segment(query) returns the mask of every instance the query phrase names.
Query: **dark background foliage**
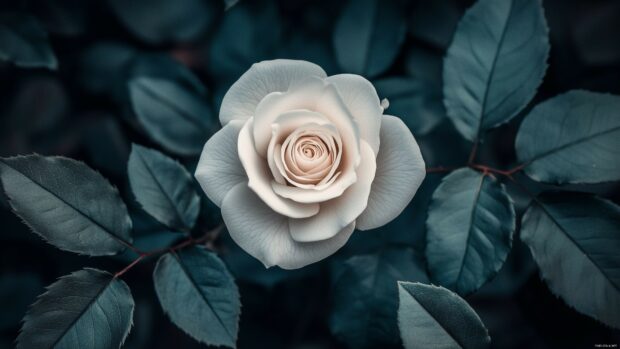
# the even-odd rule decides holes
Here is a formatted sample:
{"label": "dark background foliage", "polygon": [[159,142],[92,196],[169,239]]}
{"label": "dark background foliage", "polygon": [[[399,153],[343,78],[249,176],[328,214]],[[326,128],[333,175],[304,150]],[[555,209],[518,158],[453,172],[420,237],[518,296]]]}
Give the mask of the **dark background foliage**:
{"label": "dark background foliage", "polygon": [[[459,19],[471,0],[358,2],[361,11],[383,11],[377,32],[387,35],[372,46],[377,59],[392,62],[379,71],[343,66],[334,51],[333,38],[335,30],[345,30],[345,39],[360,34],[336,26],[346,3],[339,1],[241,1],[225,11],[226,3],[214,0],[138,1],[22,0],[2,3],[0,10],[25,12],[34,15],[47,30],[58,64],[58,70],[20,68],[8,63],[0,63],[0,156],[23,154],[62,155],[84,161],[115,184],[128,205],[134,224],[134,238],[157,236],[150,244],[164,246],[177,238],[141,210],[129,190],[127,164],[132,142],[158,149],[175,158],[192,170],[198,157],[165,148],[153,140],[135,116],[128,95],[128,80],[136,76],[165,77],[194,86],[180,66],[188,67],[206,87],[204,93],[210,116],[208,132],[217,131],[219,102],[228,88],[253,62],[276,58],[306,59],[322,66],[328,73],[361,72],[377,84],[380,95],[383,78],[408,77],[424,82],[423,93],[439,93],[441,61]],[[392,254],[390,248],[412,248],[414,256],[423,256],[428,201],[442,174],[430,174],[410,206],[396,221],[376,231],[356,234],[342,250],[327,260],[297,271],[267,270],[233,244],[225,233],[214,245],[235,277],[241,293],[242,309],[238,347],[243,348],[339,348],[345,345],[328,325],[336,321],[357,321],[330,316],[343,298],[360,296],[335,293],[332,280],[348,256],[378,252]],[[554,295],[541,280],[528,248],[515,236],[513,249],[498,275],[474,294],[465,297],[488,328],[495,348],[591,348],[597,343],[620,343],[620,333],[572,309]],[[550,33],[551,48],[548,72],[531,106],[568,90],[579,88],[620,95],[620,3],[616,0],[543,0]],[[58,277],[88,266],[113,272],[121,269],[133,258],[125,254],[111,258],[92,258],[68,254],[46,244],[12,213],[3,197],[0,201],[0,347],[12,347],[28,304]],[[202,346],[174,326],[164,315],[154,293],[151,277],[154,261],[146,261],[130,271],[125,279],[131,288],[136,304],[133,327],[125,348],[190,348]],[[416,108],[422,108],[422,102],[399,103],[393,99],[391,112],[405,119],[419,141],[428,167],[460,165],[466,162],[471,145],[458,134],[449,120],[432,112],[426,118],[416,119]],[[514,140],[523,112],[514,119],[491,133],[479,150],[479,162],[504,169],[516,163]],[[220,211],[204,197],[199,222],[202,227],[215,227],[221,223]],[[620,203],[620,191],[616,184],[599,184],[575,189],[586,190]],[[406,31],[402,43],[389,41],[393,23],[405,23]],[[519,192],[511,192],[519,217],[529,201]],[[384,45],[398,46],[397,50],[384,49]]]}

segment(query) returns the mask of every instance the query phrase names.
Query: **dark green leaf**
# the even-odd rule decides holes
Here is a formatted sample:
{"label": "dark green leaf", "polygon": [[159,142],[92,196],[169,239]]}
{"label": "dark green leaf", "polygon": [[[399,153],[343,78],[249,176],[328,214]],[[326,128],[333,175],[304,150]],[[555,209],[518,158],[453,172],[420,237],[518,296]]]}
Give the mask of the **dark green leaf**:
{"label": "dark green leaf", "polygon": [[131,329],[134,306],[134,302],[128,286],[121,280],[106,272],[94,269],[86,268],[63,277],[48,287],[47,292],[40,296],[27,313],[20,333],[17,339],[17,348],[51,348],[60,349],[87,348],[97,349],[120,348]]}
{"label": "dark green leaf", "polygon": [[48,242],[63,250],[94,256],[111,255],[120,252],[131,243],[131,222],[126,207],[115,188],[102,176],[81,162],[61,157],[44,157],[37,155],[30,155],[0,159],[0,175],[4,189],[15,212],[38,234]]}
{"label": "dark green leaf", "polygon": [[194,155],[200,152],[208,138],[211,114],[211,110],[206,103],[206,98],[195,93],[172,81],[157,78],[142,77],[132,79],[129,84],[130,93],[133,109],[141,123],[153,139],[170,151],[183,155]]}
{"label": "dark green leaf", "polygon": [[166,254],[159,259],[153,274],[156,291],[163,309],[170,317],[173,322],[192,337],[201,342],[211,345],[219,346],[236,347],[240,309],[239,293],[232,277],[221,260],[213,253],[208,251],[201,247],[191,248]]}
{"label": "dark green leaf", "polygon": [[383,250],[374,254],[360,255],[349,258],[344,262],[336,276],[332,300],[334,305],[329,320],[329,325],[333,334],[345,342],[352,348],[375,348],[399,345],[398,326],[396,321],[398,304],[397,287],[397,281],[402,279],[426,282],[427,278],[422,259],[417,256],[409,249],[392,249]]}
{"label": "dark green leaf", "polygon": [[404,17],[404,12],[398,1],[360,0],[349,0],[345,6],[335,26],[333,37],[333,41],[336,57],[340,65],[345,71],[370,77],[379,75],[390,67],[397,55],[404,41],[406,30],[406,25]]}
{"label": "dark green leaf", "polygon": [[418,79],[422,79],[433,87],[442,99],[443,97],[441,92],[442,80],[443,58],[443,52],[436,50],[432,50],[427,48],[414,46],[407,50],[406,56],[405,67],[407,73]]}
{"label": "dark green leaf", "polygon": [[504,187],[491,175],[478,172],[468,168],[464,168],[456,171],[445,177],[434,193],[426,222],[427,232],[427,241],[426,254],[430,273],[433,280],[461,294],[468,294],[476,290],[496,274],[505,261],[512,244],[512,236],[515,229],[515,213],[512,201],[507,194]]}
{"label": "dark green leaf", "polygon": [[443,49],[447,48],[451,41],[457,25],[462,14],[462,10],[458,1],[452,0],[435,0],[431,1],[420,1],[415,3],[409,22],[409,32],[415,37],[423,40],[439,48]]}
{"label": "dark green leaf", "polygon": [[421,80],[402,77],[396,77],[375,81],[374,85],[380,97],[389,99],[389,106],[386,113],[400,117],[412,131],[416,136],[426,134],[433,130],[442,120],[445,116],[445,110],[441,101],[441,93],[431,85]]}
{"label": "dark green leaf", "polygon": [[577,90],[568,92],[537,105],[525,118],[517,134],[516,149],[519,161],[524,164],[526,174],[535,180],[560,184],[569,183],[595,183],[620,180],[620,97],[610,95]]}
{"label": "dark green leaf", "polygon": [[488,348],[491,340],[484,325],[476,313],[464,300],[454,293],[442,287],[417,283],[399,282],[399,299],[398,320],[401,337],[406,349],[421,348],[458,348],[469,349]]}
{"label": "dark green leaf", "polygon": [[202,95],[206,94],[206,89],[197,76],[189,69],[178,61],[172,58],[169,54],[159,53],[138,53],[133,56],[128,65],[127,70],[127,74],[132,78],[144,77],[157,78],[164,80],[173,81],[179,84],[195,93]]}
{"label": "dark green leaf", "polygon": [[192,176],[181,164],[157,151],[133,144],[128,165],[128,175],[132,190],[137,200],[142,206],[145,211],[162,223],[172,228],[188,231],[193,228],[200,209],[200,199],[194,189]]}
{"label": "dark green leaf", "polygon": [[277,58],[276,51],[281,47],[282,25],[275,2],[269,1],[265,2],[243,1],[226,11],[209,47],[209,57],[210,63],[208,67],[212,75],[225,78],[229,86],[254,63],[264,60]]}
{"label": "dark green leaf", "polygon": [[610,326],[620,329],[620,207],[609,201],[585,194],[570,193],[544,194],[534,201],[523,217],[521,233],[521,239],[529,246],[533,256],[539,267],[542,276],[553,293],[563,298],[571,307]]}
{"label": "dark green leaf", "polygon": [[46,31],[34,17],[25,14],[9,13],[0,14],[0,61],[9,61],[20,67],[31,68],[42,67],[50,69],[57,69],[57,61],[50,45]]}
{"label": "dark green leaf", "polygon": [[208,5],[212,2],[199,0],[177,0],[173,2],[166,0],[134,0],[130,1],[116,0],[108,0],[109,4],[124,25],[138,37],[150,43],[189,41],[195,39],[205,31],[214,17],[215,7]]}
{"label": "dark green leaf", "polygon": [[137,53],[133,47],[122,43],[110,41],[111,42],[103,41],[92,45],[83,50],[80,56],[79,63],[79,72],[78,77],[80,84],[86,88],[89,92],[97,94],[108,93],[120,101],[126,94],[126,88],[124,83],[126,76],[127,67],[129,63]]}
{"label": "dark green leaf", "polygon": [[546,23],[540,0],[479,0],[465,15],[459,24],[453,41],[448,50],[444,65],[443,75],[444,87],[444,102],[449,116],[459,131],[469,140],[473,141],[479,138],[482,132],[508,121],[524,108],[533,97],[544,76],[549,48]]}

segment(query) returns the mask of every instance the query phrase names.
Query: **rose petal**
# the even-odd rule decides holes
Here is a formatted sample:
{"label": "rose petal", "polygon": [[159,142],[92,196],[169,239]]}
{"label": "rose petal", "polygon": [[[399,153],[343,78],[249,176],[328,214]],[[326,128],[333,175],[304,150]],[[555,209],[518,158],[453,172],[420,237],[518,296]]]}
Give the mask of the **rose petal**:
{"label": "rose petal", "polygon": [[323,115],[335,125],[340,134],[343,144],[344,155],[353,159],[352,166],[357,167],[360,160],[359,156],[360,148],[360,132],[357,124],[345,104],[335,86],[331,84],[326,85],[323,93],[317,102],[314,110]]}
{"label": "rose petal", "polygon": [[362,141],[360,145],[362,154],[361,159],[362,159],[357,171],[358,180],[353,184],[340,196],[332,200],[322,203],[319,213],[309,218],[297,219],[289,219],[289,225],[292,238],[297,241],[302,242],[314,242],[332,238],[335,235],[344,227],[355,221],[356,219],[366,208],[372,182],[375,177],[376,164],[375,155],[368,143]]}
{"label": "rose petal", "polygon": [[353,170],[350,175],[342,178],[338,177],[329,185],[321,189],[312,189],[289,186],[280,184],[276,182],[272,182],[272,187],[275,193],[284,198],[290,199],[296,202],[303,203],[320,203],[339,197],[340,195],[357,181],[357,176]]}
{"label": "rose petal", "polygon": [[302,204],[277,196],[271,187],[272,176],[265,159],[259,156],[254,149],[254,142],[250,131],[253,126],[253,118],[250,118],[245,124],[239,133],[238,142],[238,150],[239,158],[248,178],[248,186],[270,207],[275,211],[288,217],[300,218],[313,216],[319,211],[319,204]]}
{"label": "rose petal", "polygon": [[294,241],[289,233],[288,218],[280,215],[272,210],[253,192],[241,183],[229,191],[223,202],[222,209],[222,216],[232,238],[238,245],[251,255],[259,260],[267,267],[277,265],[284,269],[296,269],[321,260],[332,254],[344,245],[351,235],[354,229],[354,222],[348,225],[332,238],[318,242],[302,243]]}
{"label": "rose petal", "polygon": [[255,118],[253,133],[256,151],[265,158],[271,137],[272,124],[283,114],[290,111],[300,109],[313,111],[318,99],[323,95],[326,85],[323,79],[315,77],[308,77],[298,84],[291,86],[289,90],[284,92],[273,92],[265,96],[256,107],[254,118]]}
{"label": "rose petal", "polygon": [[195,172],[195,177],[210,200],[214,202],[217,206],[221,206],[222,201],[224,197],[231,188],[238,184],[247,182],[247,176],[239,159],[237,143],[239,132],[245,123],[239,120],[235,120],[230,122],[208,140],[204,147]]}
{"label": "rose petal", "polygon": [[385,225],[399,215],[412,199],[425,177],[425,165],[418,144],[408,128],[399,118],[384,114],[381,127],[381,145],[377,160],[377,172],[372,186],[367,208],[357,220],[357,227],[361,230],[373,229]]}
{"label": "rose petal", "polygon": [[360,133],[360,137],[368,142],[376,155],[378,152],[380,139],[379,132],[381,125],[381,117],[383,113],[383,109],[375,88],[370,82],[361,76],[350,74],[340,74],[327,77],[325,80],[335,85],[345,104],[359,125]]}
{"label": "rose petal", "polygon": [[254,111],[259,102],[267,95],[272,92],[279,91],[287,91],[290,86],[309,76],[325,77],[326,75],[322,68],[312,63],[306,61],[294,60],[279,59],[275,60],[259,62],[255,64],[234,83],[223,98],[220,110],[220,121],[223,126],[234,119],[245,120],[255,115]]}

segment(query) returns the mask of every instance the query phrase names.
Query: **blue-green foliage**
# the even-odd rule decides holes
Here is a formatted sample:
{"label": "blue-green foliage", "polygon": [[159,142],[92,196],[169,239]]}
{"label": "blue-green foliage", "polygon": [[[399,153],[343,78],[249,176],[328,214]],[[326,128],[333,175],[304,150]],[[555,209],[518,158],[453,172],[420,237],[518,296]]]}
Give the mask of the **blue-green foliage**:
{"label": "blue-green foliage", "polygon": [[424,269],[423,260],[410,249],[392,248],[371,254],[354,256],[346,260],[335,272],[332,302],[333,306],[329,320],[329,326],[333,334],[345,341],[352,348],[371,348],[389,346],[398,346],[400,342],[398,334],[397,319],[398,298],[397,281],[404,280],[428,282],[428,278]]}
{"label": "blue-green foliage", "polygon": [[444,178],[441,184],[434,192],[427,221],[427,237],[426,256],[432,280],[461,294],[468,294],[476,290],[497,273],[503,264],[512,245],[512,237],[515,227],[515,213],[512,201],[508,196],[503,185],[491,175],[468,169],[460,169]]}
{"label": "blue-green foliage", "polygon": [[540,0],[480,0],[466,13],[459,24],[452,43],[447,52],[443,73],[443,83],[444,99],[448,115],[465,138],[472,141],[477,140],[482,132],[508,121],[524,108],[533,97],[546,71],[546,62],[549,50],[547,27]]}
{"label": "blue-green foliage", "polygon": [[386,113],[400,117],[415,135],[421,136],[429,133],[442,121],[445,116],[445,110],[441,101],[441,93],[429,83],[421,79],[407,78],[386,78],[374,82],[375,87],[380,98],[387,98],[389,102],[389,106]]}
{"label": "blue-green foliage", "polygon": [[516,149],[518,158],[525,168],[525,173],[534,180],[561,184],[570,183],[595,183],[620,180],[620,96],[576,90],[555,97],[536,106],[526,117],[520,127],[516,141]]}
{"label": "blue-green foliage", "polygon": [[50,69],[56,69],[58,65],[56,58],[48,40],[48,34],[36,18],[28,14],[12,13],[2,13],[0,16],[0,61],[7,61],[11,62],[17,66],[27,68],[33,68],[42,67]]}
{"label": "blue-green foliage", "polygon": [[193,178],[181,164],[155,150],[134,144],[131,153],[128,165],[128,175],[134,195],[145,211],[162,223],[173,229],[188,231],[192,229],[199,213],[200,207],[200,199],[193,186]]}
{"label": "blue-green foliage", "polygon": [[333,42],[335,55],[343,71],[373,77],[383,72],[392,64],[398,53],[405,37],[406,27],[402,5],[400,1],[358,0],[350,0],[346,4],[335,26],[333,34]]}
{"label": "blue-green foliage", "polygon": [[131,222],[126,207],[115,188],[103,177],[83,163],[63,157],[45,157],[37,155],[31,155],[0,159],[0,176],[4,190],[15,213],[19,215],[32,230],[48,242],[63,250],[95,256],[115,254],[124,250],[131,242]]}
{"label": "blue-green foliage", "polygon": [[610,326],[620,329],[620,207],[612,202],[592,195],[576,193],[549,193],[541,196],[533,202],[523,217],[521,239],[528,244],[533,256],[540,268],[541,275],[553,292],[561,297],[569,306]]}
{"label": "blue-green foliage", "polygon": [[174,323],[195,339],[206,344],[219,346],[236,347],[240,308],[239,293],[232,277],[224,264],[215,254],[200,247],[191,248],[165,254],[159,260],[153,274],[155,289],[163,309]]}
{"label": "blue-green foliage", "polygon": [[[120,190],[83,163],[66,158],[35,155],[0,158],[0,177],[6,198],[0,194],[2,274],[0,278],[0,347],[14,340],[27,304],[41,291],[43,281],[85,263],[105,266],[117,274],[87,268],[59,279],[29,308],[16,344],[20,348],[119,348],[131,328],[134,303],[124,277],[136,294],[136,331],[125,347],[212,345],[269,348],[291,347],[410,348],[486,348],[490,335],[472,307],[484,318],[498,347],[589,346],[612,338],[605,326],[561,307],[551,292],[577,311],[612,327],[620,328],[620,214],[613,182],[620,180],[620,100],[618,96],[568,88],[618,92],[617,6],[614,0],[580,4],[597,15],[565,16],[576,5],[562,0],[544,0],[554,39],[552,74],[543,81],[550,50],[547,23],[541,0],[479,0],[465,13],[469,0],[400,0],[296,1],[108,0],[89,7],[72,0],[7,2],[6,8],[30,13],[5,12],[5,4],[0,5],[0,115],[6,108],[8,117],[0,120],[0,155],[32,153],[69,154],[102,171]],[[220,126],[215,112],[228,88],[254,63],[275,58],[303,59],[319,64],[328,74],[357,73],[372,81],[380,97],[390,101],[385,114],[400,116],[415,136],[429,168],[427,178],[411,203],[395,221],[369,232],[356,232],[335,256],[299,270],[266,269],[231,240],[223,228],[219,208],[201,193],[191,177],[205,142]],[[60,251],[41,249],[41,242],[7,212],[11,209],[39,236],[58,248],[88,256],[117,255],[112,259],[63,256]],[[600,196],[573,192],[537,194],[550,186],[557,190],[593,191]],[[155,316],[158,302],[173,323]],[[240,324],[240,293],[244,300],[244,323]],[[157,257],[152,283],[145,282]],[[455,293],[468,296],[472,308]],[[537,282],[536,264],[545,283]],[[514,233],[519,250],[511,250]],[[174,324],[189,335],[181,337]]]}
{"label": "blue-green foliage", "polygon": [[129,83],[130,96],[133,109],[139,120],[151,137],[169,151],[183,155],[194,155],[200,152],[213,126],[211,122],[211,109],[205,101],[206,97],[188,89],[173,81],[163,79],[146,77],[133,78]]}
{"label": "blue-green foliage", "polygon": [[488,347],[491,340],[485,327],[476,313],[464,300],[454,293],[444,288],[420,283],[398,282],[399,296],[398,322],[403,343],[406,349],[423,348],[448,348],[479,349]]}
{"label": "blue-green foliage", "polygon": [[71,349],[75,348],[96,349],[119,348],[125,340],[130,330],[133,321],[134,301],[128,286],[122,281],[116,278],[112,274],[94,269],[87,268],[63,277],[48,287],[47,291],[35,302],[25,316],[23,325],[17,340],[17,349],[44,348]]}

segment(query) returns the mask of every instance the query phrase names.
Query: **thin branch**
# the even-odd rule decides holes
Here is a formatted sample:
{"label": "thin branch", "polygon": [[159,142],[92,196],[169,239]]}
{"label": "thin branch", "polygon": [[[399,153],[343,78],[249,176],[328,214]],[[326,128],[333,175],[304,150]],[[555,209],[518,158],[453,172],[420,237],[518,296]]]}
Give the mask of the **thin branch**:
{"label": "thin branch", "polygon": [[115,274],[114,273],[114,278],[117,278],[121,276],[131,269],[136,265],[142,260],[148,256],[145,254],[141,254],[140,256],[128,265],[123,269]]}
{"label": "thin branch", "polygon": [[221,225],[210,231],[205,232],[205,234],[199,238],[195,239],[191,236],[186,239],[178,244],[171,247],[154,250],[146,252],[143,252],[132,246],[132,250],[140,255],[133,261],[123,269],[113,275],[116,278],[121,276],[130,270],[144,259],[149,257],[179,250],[189,246],[192,246],[204,243],[205,242],[211,242],[216,239],[223,228],[223,225]]}
{"label": "thin branch", "polygon": [[470,164],[469,167],[480,171],[497,174],[505,176],[510,176],[518,172],[523,169],[524,165],[519,165],[511,169],[507,170],[503,170],[490,167],[485,165],[477,164]]}

